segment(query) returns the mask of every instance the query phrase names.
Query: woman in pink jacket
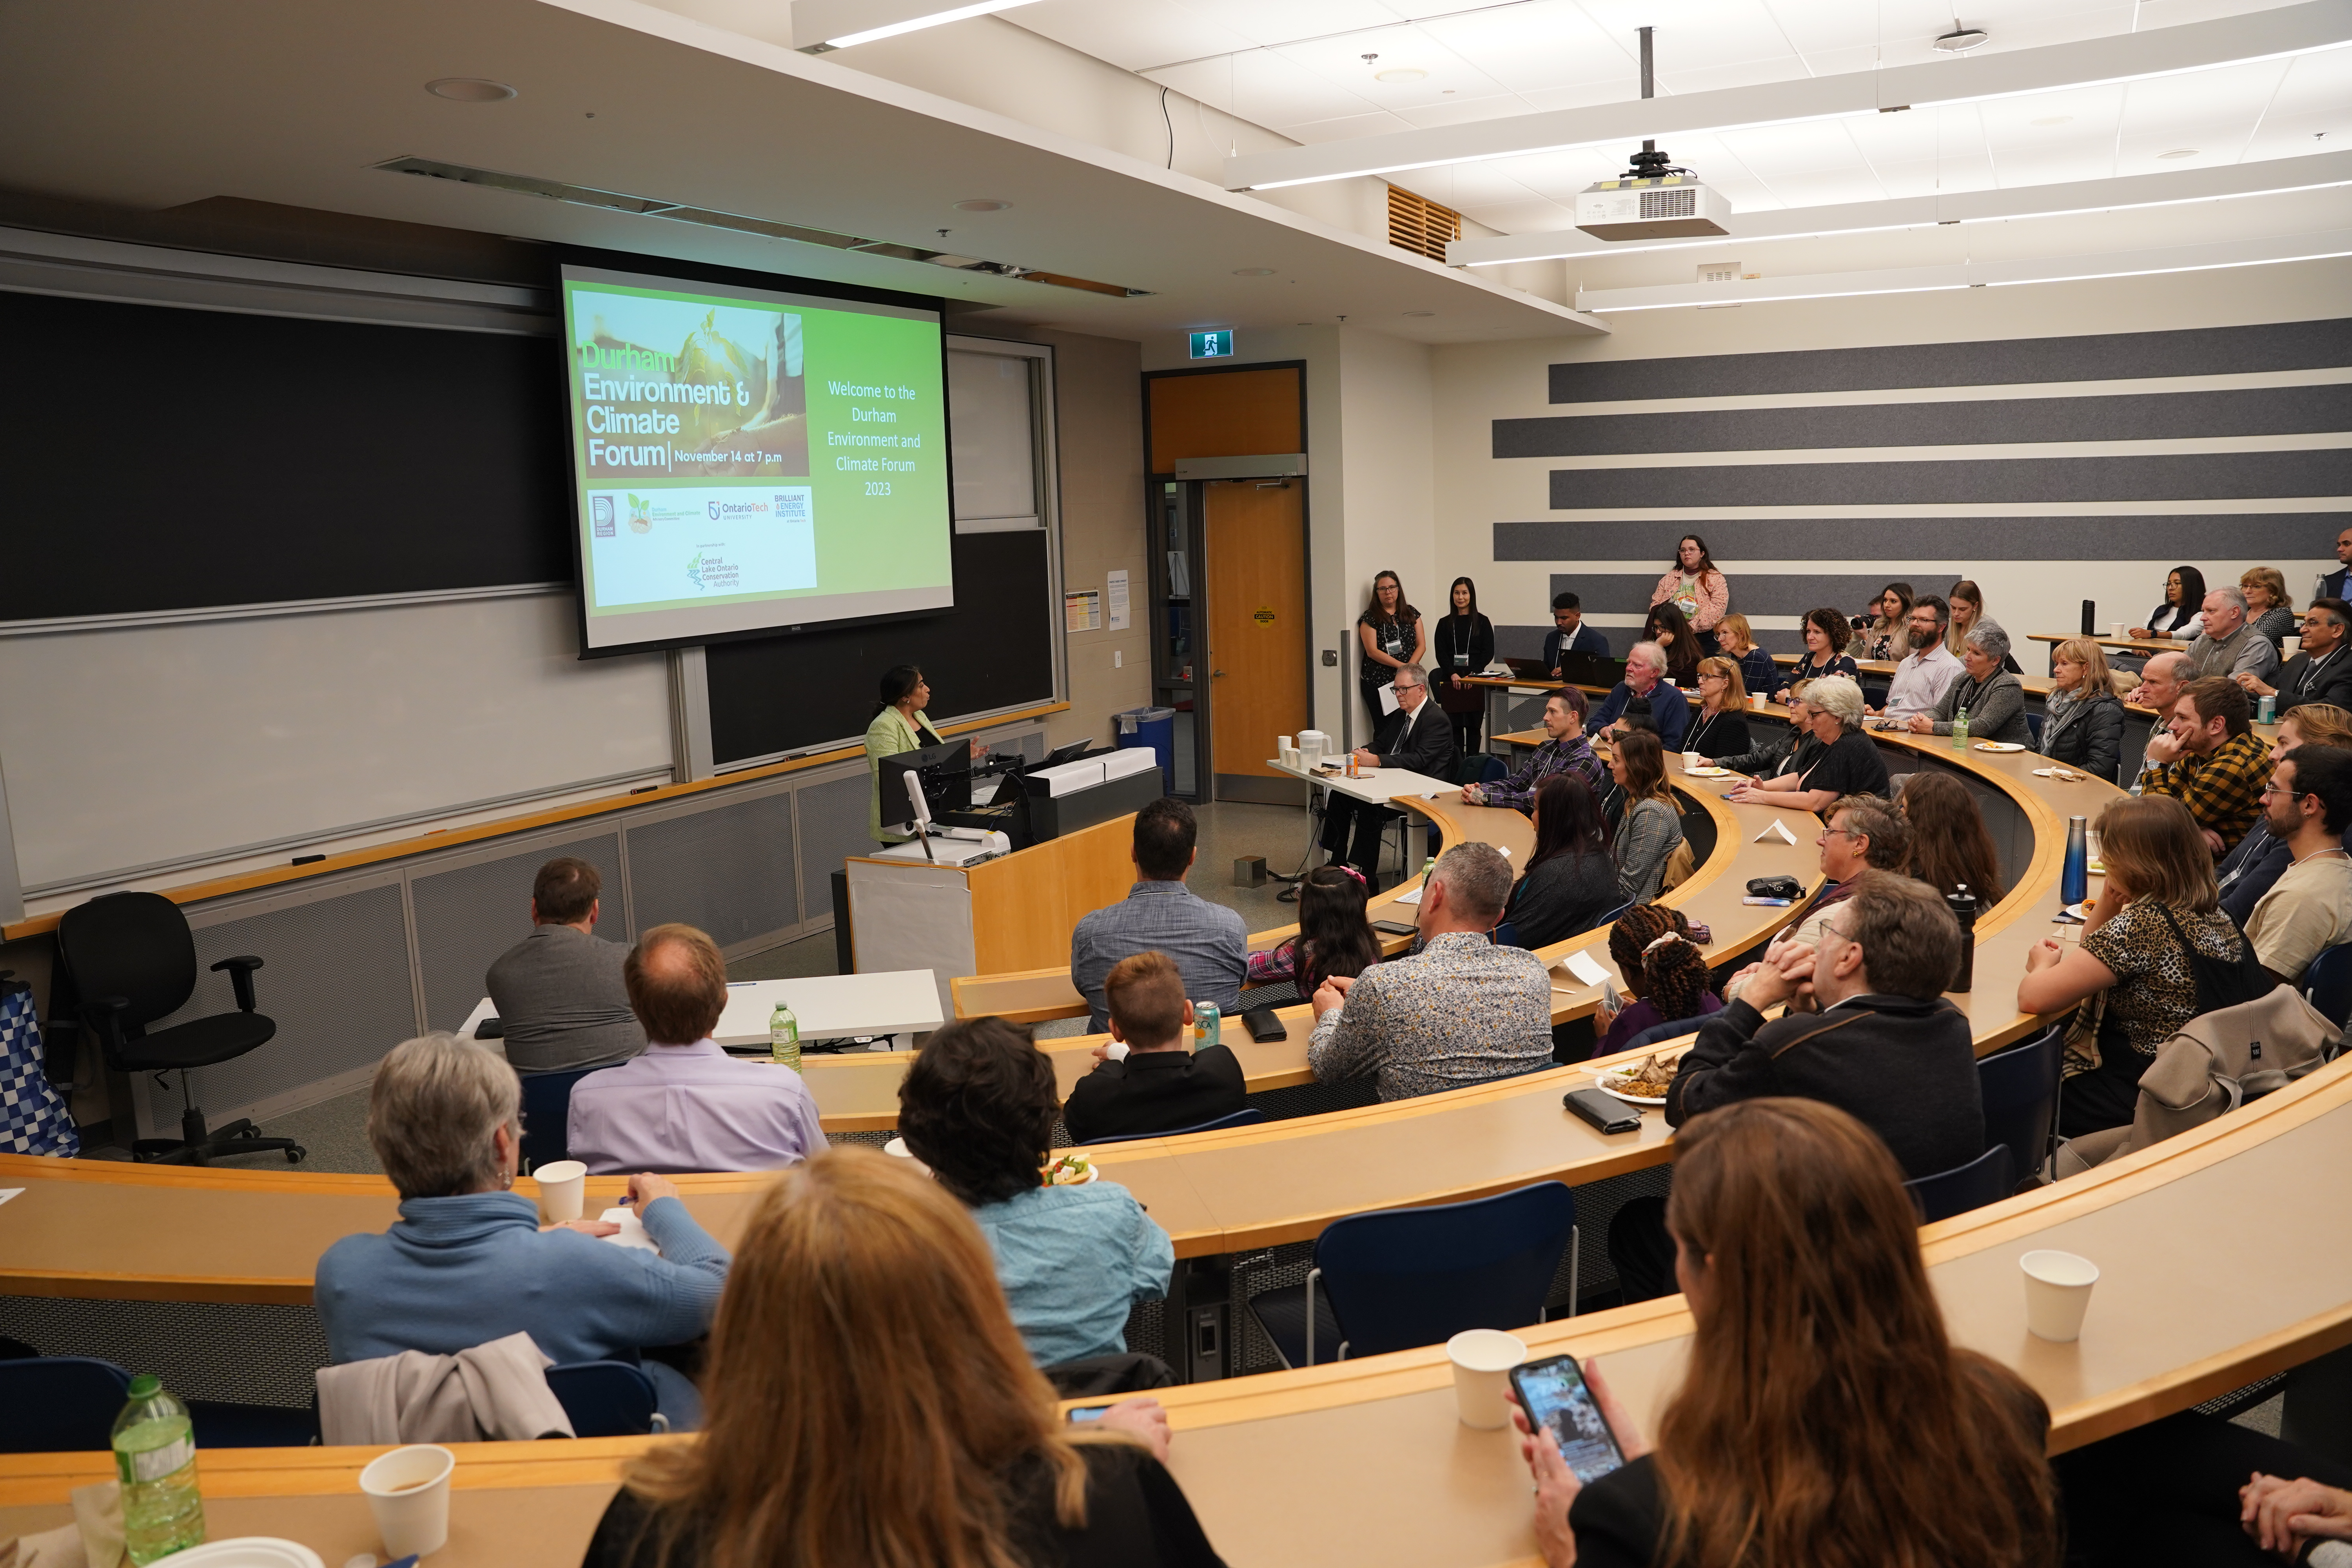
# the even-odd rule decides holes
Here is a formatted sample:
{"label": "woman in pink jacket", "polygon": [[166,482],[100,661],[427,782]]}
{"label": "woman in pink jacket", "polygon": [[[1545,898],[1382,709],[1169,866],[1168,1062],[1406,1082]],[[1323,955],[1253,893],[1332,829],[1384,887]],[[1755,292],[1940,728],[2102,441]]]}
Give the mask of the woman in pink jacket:
{"label": "woman in pink jacket", "polygon": [[1679,542],[1676,564],[1661,576],[1650,602],[1653,606],[1671,601],[1699,633],[1710,633],[1728,609],[1728,584],[1723,573],[1714,565],[1704,541],[1696,535],[1684,535]]}

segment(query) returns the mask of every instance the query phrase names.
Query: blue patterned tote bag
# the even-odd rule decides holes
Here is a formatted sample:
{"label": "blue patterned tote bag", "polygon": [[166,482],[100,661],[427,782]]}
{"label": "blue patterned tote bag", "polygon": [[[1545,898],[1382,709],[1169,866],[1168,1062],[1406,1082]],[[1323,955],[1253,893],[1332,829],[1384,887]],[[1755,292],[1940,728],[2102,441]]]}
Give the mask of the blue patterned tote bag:
{"label": "blue patterned tote bag", "polygon": [[51,1086],[44,1068],[44,1046],[29,984],[0,978],[0,1152],[71,1158],[80,1154],[79,1138],[65,1102]]}

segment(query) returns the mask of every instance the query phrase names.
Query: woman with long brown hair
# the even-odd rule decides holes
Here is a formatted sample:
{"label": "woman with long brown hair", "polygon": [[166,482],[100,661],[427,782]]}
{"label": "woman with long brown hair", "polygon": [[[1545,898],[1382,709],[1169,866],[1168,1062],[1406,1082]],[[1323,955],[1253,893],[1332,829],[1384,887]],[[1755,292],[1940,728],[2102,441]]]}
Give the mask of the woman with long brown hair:
{"label": "woman with long brown hair", "polygon": [[1911,584],[1896,582],[1888,584],[1869,608],[1876,613],[1854,617],[1856,656],[1880,661],[1901,661],[1911,650],[1908,617],[1916,595]]}
{"label": "woman with long brown hair", "polygon": [[1910,775],[1898,800],[1901,811],[1912,832],[1908,875],[1948,896],[1964,883],[1975,896],[1980,912],[2000,901],[2007,890],[1997,852],[1976,800],[1965,784],[1948,773],[1924,770]]}
{"label": "woman with long brown hair", "polygon": [[1614,736],[1610,765],[1612,777],[1623,799],[1614,840],[1620,893],[1629,901],[1646,902],[1658,893],[1667,860],[1683,839],[1680,817],[1665,779],[1663,747],[1654,731],[1631,728]]}
{"label": "woman with long brown hair", "polygon": [[1600,806],[1586,779],[1571,771],[1545,776],[1535,789],[1533,821],[1535,846],[1511,894],[1504,918],[1516,932],[1517,947],[1533,950],[1594,928],[1623,901],[1617,889],[1617,873]]}
{"label": "woman with long brown hair", "polygon": [[1667,655],[1667,676],[1676,686],[1696,686],[1697,663],[1704,651],[1701,646],[1702,639],[1678,608],[1669,603],[1651,606],[1639,640],[1656,643]]}
{"label": "woman with long brown hair", "polygon": [[1657,582],[1651,603],[1654,605],[1671,603],[1696,629],[1702,632],[1713,630],[1726,613],[1729,600],[1727,579],[1712,560],[1703,538],[1687,533],[1679,539],[1675,562]]}
{"label": "woman with long brown hair", "polygon": [[2043,1452],[2049,1415],[2041,1397],[2004,1366],[1950,1343],[1918,1249],[1918,1219],[1887,1145],[1850,1114],[1815,1100],[1767,1097],[1694,1117],[1676,1132],[1674,1189],[1665,1212],[1679,1282],[1694,1320],[1687,1365],[1653,1446],[1643,1439],[1591,1362],[1585,1370],[1629,1464],[1581,1487],[1549,1435],[1536,1436],[1519,1414],[1522,1452],[1537,1480],[1536,1536],[1549,1568],[2054,1568],[2061,1547],[2056,1492]]}
{"label": "woman with long brown hair", "polygon": [[1425,667],[1427,638],[1420,613],[1405,598],[1397,574],[1383,570],[1375,575],[1367,606],[1360,616],[1357,628],[1361,647],[1359,668],[1360,687],[1374,729],[1386,716],[1381,701],[1381,689],[1392,684],[1397,671],[1408,665]]}
{"label": "woman with long brown hair", "polygon": [[838,1568],[878,1564],[950,1568],[1093,1568],[1136,1563],[1218,1568],[1219,1562],[1180,1489],[1160,1462],[1168,1450],[1165,1417],[1151,1399],[1127,1400],[1085,1429],[1059,1421],[1052,1386],[1034,1370],[1007,1312],[988,1246],[960,1204],[908,1161],[843,1146],[785,1173],[760,1197],[747,1225],[710,1340],[702,1440],[655,1447],[633,1464],[592,1540],[584,1568]]}

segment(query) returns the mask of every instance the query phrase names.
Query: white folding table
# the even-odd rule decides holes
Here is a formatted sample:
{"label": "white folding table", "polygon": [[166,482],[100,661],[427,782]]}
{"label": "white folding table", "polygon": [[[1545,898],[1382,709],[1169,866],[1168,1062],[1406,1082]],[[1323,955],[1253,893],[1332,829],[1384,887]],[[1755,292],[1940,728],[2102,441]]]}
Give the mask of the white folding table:
{"label": "white folding table", "polygon": [[[1358,777],[1350,778],[1342,773],[1326,773],[1287,764],[1277,759],[1268,759],[1266,765],[1277,772],[1321,787],[1325,795],[1338,793],[1369,804],[1388,807],[1394,797],[1407,795],[1428,797],[1458,791],[1460,785],[1400,768],[1373,768],[1362,770]],[[1300,864],[1302,876],[1314,855],[1322,812],[1313,808],[1310,798],[1307,843]],[[1296,887],[1280,895],[1285,902],[1296,899]],[[1412,875],[1408,838],[1405,875]]]}
{"label": "white folding table", "polygon": [[[866,1037],[908,1036],[940,1028],[944,1021],[936,979],[929,969],[730,983],[727,1004],[713,1037],[723,1047],[763,1047],[769,1040],[768,1021],[777,1001],[788,1002],[798,1020],[803,1043]],[[482,1021],[496,1015],[491,1001],[485,997],[457,1032],[470,1038]]]}

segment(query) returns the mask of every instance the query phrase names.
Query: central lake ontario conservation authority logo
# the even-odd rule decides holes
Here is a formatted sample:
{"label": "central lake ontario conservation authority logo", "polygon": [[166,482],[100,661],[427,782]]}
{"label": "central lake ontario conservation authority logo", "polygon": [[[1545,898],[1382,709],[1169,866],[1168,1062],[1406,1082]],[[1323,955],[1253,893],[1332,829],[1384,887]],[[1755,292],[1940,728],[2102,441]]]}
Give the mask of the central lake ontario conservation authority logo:
{"label": "central lake ontario conservation authority logo", "polygon": [[630,510],[628,524],[633,531],[642,534],[649,532],[651,526],[651,521],[649,516],[650,501],[631,492],[627,496]]}
{"label": "central lake ontario conservation authority logo", "polygon": [[704,590],[701,571],[703,561],[702,555],[698,551],[686,565],[686,574],[689,583],[699,592]]}
{"label": "central lake ontario conservation authority logo", "polygon": [[612,497],[608,495],[595,495],[591,498],[593,529],[593,536],[599,538],[610,538],[615,536],[615,510]]}

